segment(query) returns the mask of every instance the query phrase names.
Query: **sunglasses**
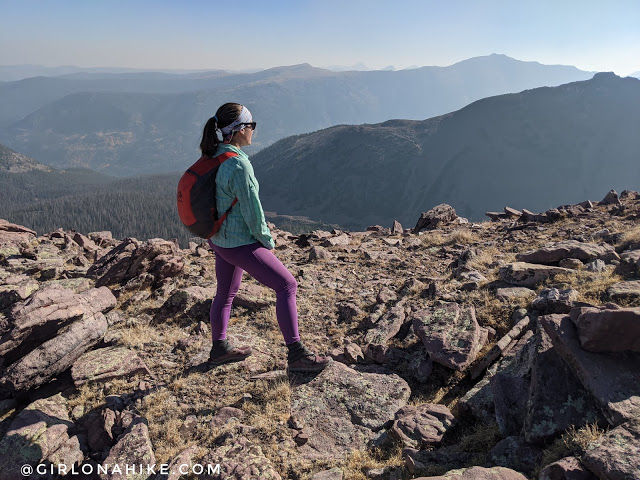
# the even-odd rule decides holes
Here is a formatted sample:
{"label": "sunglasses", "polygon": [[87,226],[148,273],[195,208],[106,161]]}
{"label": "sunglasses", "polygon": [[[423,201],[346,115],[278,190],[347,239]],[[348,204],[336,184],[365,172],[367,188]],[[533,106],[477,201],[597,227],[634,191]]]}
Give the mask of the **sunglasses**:
{"label": "sunglasses", "polygon": [[253,122],[249,123],[245,123],[239,124],[244,127],[249,127],[253,130],[257,129],[256,128],[257,122]]}

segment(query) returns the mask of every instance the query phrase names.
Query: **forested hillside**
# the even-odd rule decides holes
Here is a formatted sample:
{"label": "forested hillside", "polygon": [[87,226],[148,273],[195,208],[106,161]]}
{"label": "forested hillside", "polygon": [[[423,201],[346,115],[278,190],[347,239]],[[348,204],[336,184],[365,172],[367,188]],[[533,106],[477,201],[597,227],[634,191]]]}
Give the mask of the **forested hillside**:
{"label": "forested hillside", "polygon": [[[82,233],[107,230],[112,232],[115,238],[134,237],[141,240],[157,237],[169,239],[176,238],[183,247],[193,238],[179,220],[176,208],[175,195],[180,173],[139,177],[127,179],[117,179],[84,169],[57,170],[45,166],[29,158],[0,145],[0,217],[28,227],[40,233],[48,232],[58,228],[75,229]],[[328,225],[310,222],[302,218],[267,215],[268,219],[284,229],[294,232],[305,232]],[[13,167],[22,170],[32,166],[30,170],[18,173],[2,172],[4,165],[3,158],[20,158],[22,162],[12,162]]]}

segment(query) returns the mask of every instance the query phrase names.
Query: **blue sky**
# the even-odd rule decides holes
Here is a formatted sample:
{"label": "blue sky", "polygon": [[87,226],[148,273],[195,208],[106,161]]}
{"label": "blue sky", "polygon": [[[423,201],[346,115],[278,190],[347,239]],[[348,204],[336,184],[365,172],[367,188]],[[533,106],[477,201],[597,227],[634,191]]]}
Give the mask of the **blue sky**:
{"label": "blue sky", "polygon": [[613,71],[622,76],[640,70],[640,0],[537,0],[438,0],[367,0],[225,0],[137,0],[0,0],[0,65],[35,64],[48,66],[73,65],[88,67],[113,67],[242,70],[305,63],[320,66],[365,64],[371,68],[435,65],[445,66],[470,57],[500,53],[522,60],[571,65],[590,71]]}

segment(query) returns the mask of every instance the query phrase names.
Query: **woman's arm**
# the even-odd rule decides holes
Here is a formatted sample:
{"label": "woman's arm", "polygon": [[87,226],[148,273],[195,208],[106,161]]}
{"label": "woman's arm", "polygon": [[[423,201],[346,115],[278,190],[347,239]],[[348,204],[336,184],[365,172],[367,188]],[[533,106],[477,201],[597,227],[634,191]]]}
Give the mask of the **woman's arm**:
{"label": "woman's arm", "polygon": [[231,182],[231,187],[238,199],[238,203],[234,208],[240,208],[240,211],[252,235],[263,245],[269,249],[273,249],[275,245],[265,219],[264,214],[259,197],[259,186],[253,174],[253,170],[251,166],[248,162],[241,162],[241,168],[234,172]]}

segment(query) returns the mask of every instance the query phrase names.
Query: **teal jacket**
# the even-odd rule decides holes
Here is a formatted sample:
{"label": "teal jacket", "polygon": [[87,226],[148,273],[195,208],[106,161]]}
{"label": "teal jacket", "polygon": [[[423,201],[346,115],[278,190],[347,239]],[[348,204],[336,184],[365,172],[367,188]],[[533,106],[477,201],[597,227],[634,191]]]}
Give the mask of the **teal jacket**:
{"label": "teal jacket", "polygon": [[234,205],[219,231],[210,239],[213,244],[225,248],[233,248],[258,242],[268,249],[273,249],[275,245],[269,229],[266,224],[264,214],[259,197],[259,185],[254,175],[253,168],[247,155],[240,149],[229,144],[219,144],[216,156],[229,151],[239,154],[227,160],[219,167],[216,178],[216,202],[219,214],[224,213],[230,206],[234,198],[238,197],[238,202]]}

